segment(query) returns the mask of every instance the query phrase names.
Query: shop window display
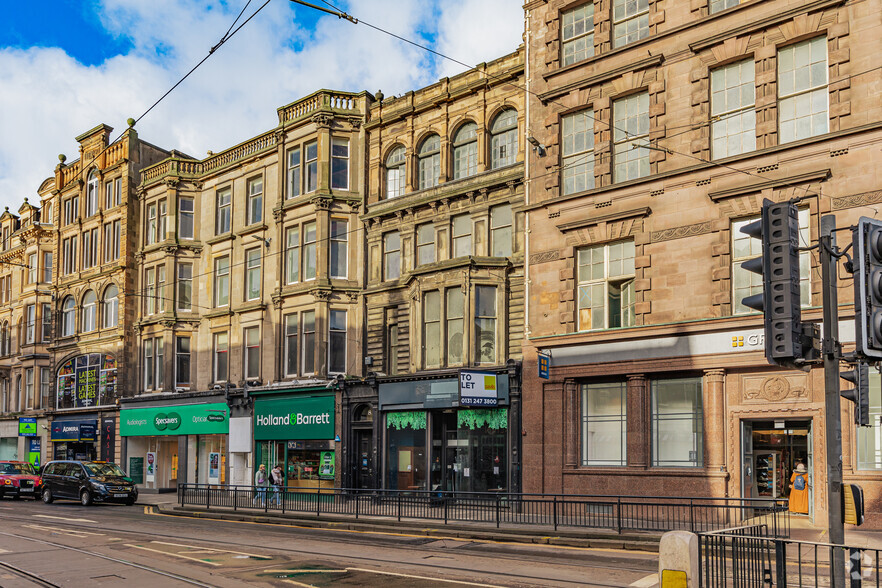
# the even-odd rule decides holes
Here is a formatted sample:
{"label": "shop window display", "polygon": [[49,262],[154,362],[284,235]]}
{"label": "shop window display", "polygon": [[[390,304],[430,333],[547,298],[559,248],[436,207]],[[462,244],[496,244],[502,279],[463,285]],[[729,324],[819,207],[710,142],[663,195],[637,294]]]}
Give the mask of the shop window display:
{"label": "shop window display", "polygon": [[427,452],[426,441],[427,413],[423,411],[386,413],[387,465],[385,469],[387,477],[385,488],[403,490],[426,490],[426,474]]}
{"label": "shop window display", "polygon": [[287,488],[308,489],[333,489],[335,485],[335,453],[330,448],[328,442],[318,441],[260,441],[258,463],[266,465],[267,471],[271,471],[276,465],[282,465],[286,475],[286,484]]}
{"label": "shop window display", "polygon": [[57,409],[86,408],[96,406],[111,405],[116,399],[116,389],[117,369],[115,357],[96,353],[74,357],[65,362],[58,371],[57,386]]}

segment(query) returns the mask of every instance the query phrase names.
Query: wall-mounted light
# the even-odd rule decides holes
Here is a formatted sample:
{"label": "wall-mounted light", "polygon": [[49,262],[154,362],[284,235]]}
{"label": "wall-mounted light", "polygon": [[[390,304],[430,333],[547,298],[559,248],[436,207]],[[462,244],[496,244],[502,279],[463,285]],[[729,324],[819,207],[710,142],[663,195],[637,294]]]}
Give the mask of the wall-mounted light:
{"label": "wall-mounted light", "polygon": [[528,143],[532,145],[534,149],[540,157],[546,155],[546,147],[539,141],[534,137],[532,135],[528,135],[527,138]]}

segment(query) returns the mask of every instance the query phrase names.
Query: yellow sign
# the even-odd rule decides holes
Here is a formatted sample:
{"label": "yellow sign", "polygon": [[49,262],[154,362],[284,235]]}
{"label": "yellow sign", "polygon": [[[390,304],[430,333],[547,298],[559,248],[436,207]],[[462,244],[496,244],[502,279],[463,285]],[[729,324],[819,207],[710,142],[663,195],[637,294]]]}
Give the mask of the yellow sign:
{"label": "yellow sign", "polygon": [[687,575],[685,571],[673,570],[663,570],[661,577],[661,588],[688,588],[687,579]]}
{"label": "yellow sign", "polygon": [[863,523],[864,517],[863,489],[858,485],[844,484],[842,487],[843,511],[843,523],[859,526]]}

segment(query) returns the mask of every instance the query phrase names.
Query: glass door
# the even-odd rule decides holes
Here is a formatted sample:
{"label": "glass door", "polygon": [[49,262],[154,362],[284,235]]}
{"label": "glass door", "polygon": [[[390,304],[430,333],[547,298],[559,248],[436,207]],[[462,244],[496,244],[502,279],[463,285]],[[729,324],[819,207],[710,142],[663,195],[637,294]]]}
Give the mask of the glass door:
{"label": "glass door", "polygon": [[753,498],[757,496],[754,468],[753,443],[753,427],[751,421],[742,421],[742,498]]}
{"label": "glass door", "polygon": [[813,461],[813,433],[812,422],[810,419],[807,424],[808,431],[807,436],[807,446],[806,467],[808,468],[809,476],[809,515],[810,519],[813,519],[814,513],[814,494],[813,494],[815,482],[818,478]]}

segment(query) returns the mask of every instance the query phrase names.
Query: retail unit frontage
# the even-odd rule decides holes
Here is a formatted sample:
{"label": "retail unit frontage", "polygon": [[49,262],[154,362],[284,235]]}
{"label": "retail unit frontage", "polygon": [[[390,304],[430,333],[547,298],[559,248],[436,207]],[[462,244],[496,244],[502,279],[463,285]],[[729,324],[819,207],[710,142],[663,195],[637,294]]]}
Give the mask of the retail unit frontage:
{"label": "retail unit frontage", "polygon": [[42,416],[34,416],[0,419],[0,460],[15,460],[28,461],[38,467],[42,465],[48,456],[47,434],[48,430],[48,421],[46,417]]}
{"label": "retail unit frontage", "polygon": [[299,389],[295,394],[290,391],[254,392],[254,421],[253,425],[256,462],[255,469],[263,463],[269,471],[277,465],[281,465],[285,473],[287,486],[295,488],[333,488],[338,486],[337,469],[337,432],[336,395],[324,386]]}
{"label": "retail unit frontage", "polygon": [[[419,379],[372,377],[348,390],[344,401],[348,447],[346,452],[350,481],[360,488],[375,482],[385,489],[410,490],[438,490],[468,492],[518,491],[520,487],[520,395],[519,372],[514,365],[503,369],[458,370]],[[373,397],[367,392],[377,390]]]}
{"label": "retail unit frontage", "polygon": [[222,395],[214,395],[159,400],[152,398],[125,399],[120,410],[120,436],[123,440],[125,461],[123,467],[139,486],[147,490],[174,491],[179,483],[226,484],[229,477],[228,462],[229,408]]}
{"label": "retail unit frontage", "polygon": [[[615,340],[590,344],[567,345],[559,338],[546,340],[540,349],[552,357],[548,380],[532,372],[524,378],[529,391],[525,396],[525,490],[531,492],[747,498],[789,498],[792,474],[801,463],[809,471],[809,511],[801,514],[819,526],[827,523],[824,370],[817,368],[807,372],[771,368],[764,360],[761,330],[713,331],[683,335],[659,333],[647,339],[644,327],[639,337],[622,330]],[[862,485],[865,492],[868,525],[880,526],[877,504],[882,496],[882,426],[882,381],[874,370],[870,379],[871,428],[855,427],[852,404],[843,401],[841,409],[844,482]],[[842,322],[839,327],[845,338],[854,334],[850,324]],[[535,363],[537,351],[530,349],[530,355]]]}

